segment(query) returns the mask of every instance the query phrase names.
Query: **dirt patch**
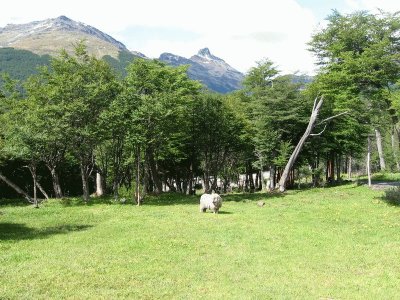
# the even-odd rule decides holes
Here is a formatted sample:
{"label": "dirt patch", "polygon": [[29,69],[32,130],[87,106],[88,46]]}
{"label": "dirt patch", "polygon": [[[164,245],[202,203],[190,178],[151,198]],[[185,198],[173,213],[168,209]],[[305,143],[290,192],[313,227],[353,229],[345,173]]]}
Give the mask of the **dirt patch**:
{"label": "dirt patch", "polygon": [[400,186],[400,182],[372,182],[371,188],[375,190],[381,190]]}

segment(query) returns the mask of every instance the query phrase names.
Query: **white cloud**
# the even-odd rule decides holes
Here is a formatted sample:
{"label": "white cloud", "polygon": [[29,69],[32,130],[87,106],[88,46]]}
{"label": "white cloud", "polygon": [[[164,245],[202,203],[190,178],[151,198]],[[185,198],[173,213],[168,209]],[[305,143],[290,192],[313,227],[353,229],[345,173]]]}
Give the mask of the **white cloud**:
{"label": "white cloud", "polygon": [[[32,0],[13,0],[2,6],[0,13],[0,26],[4,26],[8,23],[22,23],[65,15],[75,20],[89,24],[119,39],[132,50],[138,50],[151,57],[156,57],[163,52],[170,52],[187,57],[196,53],[199,48],[209,47],[212,52],[240,70],[245,71],[254,66],[256,61],[265,57],[274,61],[282,71],[286,72],[298,70],[311,73],[314,69],[312,56],[305,48],[318,21],[312,11],[299,5],[295,0],[281,0],[277,1],[263,0],[204,0],[200,1],[186,0],[132,0],[94,1],[72,0],[66,1]],[[129,29],[135,27],[170,28],[177,29],[177,36],[170,40],[165,39],[128,36]],[[383,0],[345,0],[349,11],[356,9],[374,9],[378,6],[391,12],[398,8],[397,1]],[[180,39],[179,30],[193,33],[194,39]]]}

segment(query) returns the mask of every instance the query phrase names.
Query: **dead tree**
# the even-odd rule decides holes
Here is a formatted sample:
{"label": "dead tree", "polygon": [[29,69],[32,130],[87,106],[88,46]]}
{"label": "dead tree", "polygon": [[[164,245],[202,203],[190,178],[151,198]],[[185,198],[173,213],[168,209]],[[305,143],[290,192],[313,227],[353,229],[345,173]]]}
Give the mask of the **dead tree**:
{"label": "dead tree", "polygon": [[279,181],[279,191],[283,193],[286,189],[286,185],[289,177],[290,171],[295,163],[298,156],[303,147],[305,142],[309,136],[317,136],[322,134],[325,130],[327,125],[326,123],[330,120],[339,116],[348,113],[344,112],[339,114],[325,119],[318,123],[318,125],[325,124],[324,129],[320,133],[314,134],[311,133],[315,125],[320,110],[323,103],[323,97],[321,96],[318,101],[318,95],[315,100],[309,122],[307,127],[303,135],[295,148],[288,161],[283,172]]}
{"label": "dead tree", "polygon": [[7,185],[13,189],[19,194],[23,196],[28,202],[33,203],[34,203],[34,200],[24,191],[10,180],[5,176],[1,173],[0,174],[0,180],[1,180],[7,184]]}

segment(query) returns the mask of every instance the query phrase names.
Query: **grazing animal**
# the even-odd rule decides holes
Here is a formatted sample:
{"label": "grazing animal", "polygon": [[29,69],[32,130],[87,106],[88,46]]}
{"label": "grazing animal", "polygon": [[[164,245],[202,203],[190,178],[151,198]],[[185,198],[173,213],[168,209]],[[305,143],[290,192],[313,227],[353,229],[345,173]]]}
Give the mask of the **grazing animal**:
{"label": "grazing animal", "polygon": [[203,194],[200,199],[200,212],[206,212],[207,209],[211,210],[215,213],[219,213],[218,212],[222,205],[222,199],[218,194],[214,193],[210,194]]}

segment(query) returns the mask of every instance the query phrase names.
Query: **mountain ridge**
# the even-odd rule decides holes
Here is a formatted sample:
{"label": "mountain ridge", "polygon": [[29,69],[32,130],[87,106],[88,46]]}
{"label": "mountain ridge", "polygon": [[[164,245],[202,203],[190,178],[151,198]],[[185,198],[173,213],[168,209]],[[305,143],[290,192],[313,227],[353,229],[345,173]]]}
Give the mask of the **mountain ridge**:
{"label": "mountain ridge", "polygon": [[125,45],[112,37],[96,28],[86,24],[72,20],[65,16],[60,16],[56,18],[52,18],[23,24],[9,24],[4,27],[0,28],[0,47],[3,48],[11,47],[17,49],[28,50],[36,54],[42,55],[47,54],[53,55],[58,54],[61,48],[65,49],[68,52],[72,52],[75,44],[81,40],[84,40],[88,47],[88,51],[98,57],[109,55],[117,57],[119,51],[128,51]]}
{"label": "mountain ridge", "polygon": [[[96,57],[105,59],[116,69],[123,74],[126,66],[134,57],[139,57],[147,59],[146,55],[137,51],[131,51],[121,42],[96,28],[73,20],[63,15],[56,18],[52,18],[23,24],[8,24],[0,29],[0,53],[6,53],[8,59],[12,58],[12,48],[19,50],[26,50],[40,56],[47,55],[53,56],[59,54],[61,49],[65,49],[68,53],[73,53],[75,45],[80,41],[84,40],[89,53],[95,55]],[[186,58],[170,53],[162,53],[158,59],[172,66],[189,65],[188,74],[190,78],[201,82],[211,90],[222,93],[227,93],[241,88],[241,82],[244,75],[229,65],[222,59],[212,54],[208,48],[203,48],[190,58]],[[19,60],[24,59],[28,59],[29,55],[16,52]],[[44,61],[37,57],[31,56],[36,61]],[[0,71],[5,71],[1,66]],[[21,61],[17,63],[24,64]]]}
{"label": "mountain ridge", "polygon": [[222,59],[212,54],[208,48],[203,48],[198,51],[198,53],[189,58],[187,58],[169,53],[162,53],[158,59],[170,65],[176,66],[185,65],[189,65],[188,73],[191,78],[195,78],[211,89],[222,93],[226,93],[242,88],[241,83],[244,77],[242,73],[233,68]]}

